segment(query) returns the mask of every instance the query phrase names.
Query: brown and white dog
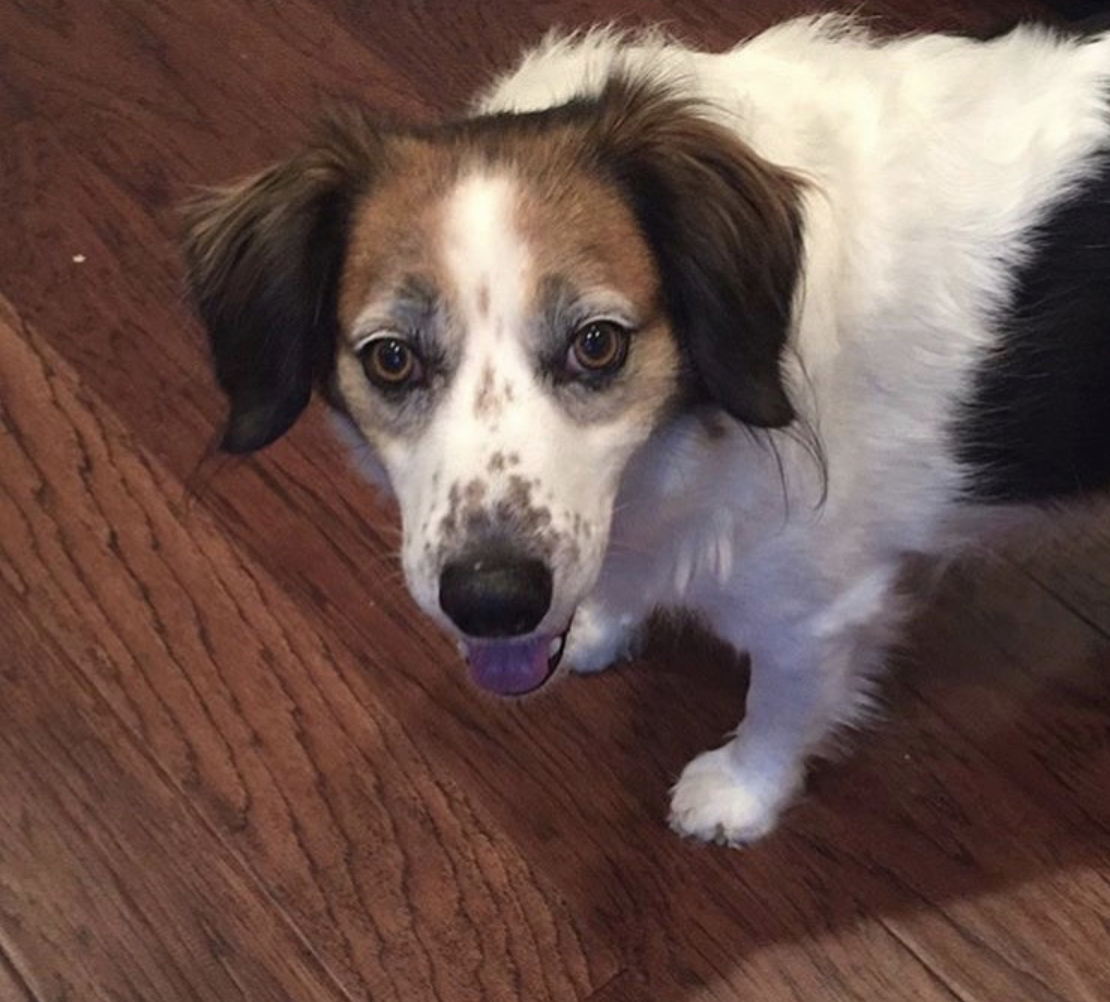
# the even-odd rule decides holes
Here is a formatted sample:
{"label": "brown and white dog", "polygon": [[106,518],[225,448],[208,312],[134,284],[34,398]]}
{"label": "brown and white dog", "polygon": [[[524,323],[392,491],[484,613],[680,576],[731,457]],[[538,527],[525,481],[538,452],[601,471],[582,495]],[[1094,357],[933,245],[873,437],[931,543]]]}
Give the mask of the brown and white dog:
{"label": "brown and white dog", "polygon": [[746,719],[733,741],[692,761],[673,790],[672,823],[679,832],[738,844],[768,832],[802,781],[805,759],[866,706],[867,688],[902,617],[897,571],[909,553],[946,554],[993,524],[1110,484],[1110,36],[1064,36],[1030,26],[984,43],[943,35],[875,40],[848,19],[791,21],[721,54],[698,53],[664,39],[600,31],[545,41],[461,118],[431,127],[382,126],[360,112],[333,117],[290,159],[191,205],[187,245],[193,288],[231,411],[223,448],[240,453],[262,448],[288,430],[319,386],[373,477],[396,493],[404,525],[403,562],[411,593],[430,618],[460,639],[476,684],[502,695],[538,689],[563,656],[578,671],[598,670],[625,655],[637,630],[654,608],[683,607],[754,658]]}

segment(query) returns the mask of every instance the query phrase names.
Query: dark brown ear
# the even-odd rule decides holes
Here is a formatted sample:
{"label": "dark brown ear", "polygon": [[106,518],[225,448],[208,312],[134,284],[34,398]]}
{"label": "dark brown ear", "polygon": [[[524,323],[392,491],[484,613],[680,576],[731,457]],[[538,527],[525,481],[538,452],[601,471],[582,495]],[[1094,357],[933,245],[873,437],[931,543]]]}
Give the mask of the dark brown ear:
{"label": "dark brown ear", "polygon": [[737,418],[752,425],[779,428],[795,417],[780,374],[781,356],[787,340],[801,256],[800,183],[787,172],[763,160],[729,130],[709,119],[704,109],[658,85],[632,82],[618,77],[611,80],[601,94],[593,144],[600,163],[627,195],[658,261],[670,316],[687,349],[689,360],[702,394]]}
{"label": "dark brown ear", "polygon": [[325,377],[333,362],[336,337],[336,295],[351,208],[359,193],[369,184],[381,160],[381,142],[375,130],[357,112],[336,112],[320,128],[313,139],[295,156],[235,185],[202,193],[184,207],[186,226],[184,244],[190,289],[207,331],[217,379],[230,401],[229,420],[220,448],[235,454],[264,448],[287,431],[307,405],[314,382]]}

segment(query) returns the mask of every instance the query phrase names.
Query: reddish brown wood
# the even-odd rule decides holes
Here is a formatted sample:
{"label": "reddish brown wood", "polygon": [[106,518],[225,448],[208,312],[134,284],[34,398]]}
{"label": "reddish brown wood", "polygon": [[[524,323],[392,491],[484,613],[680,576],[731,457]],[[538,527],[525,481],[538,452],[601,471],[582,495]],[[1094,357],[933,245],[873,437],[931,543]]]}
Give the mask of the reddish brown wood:
{"label": "reddish brown wood", "polygon": [[6,953],[0,952],[0,998],[14,1002],[38,1002],[30,986],[25,980],[14,963]]}
{"label": "reddish brown wood", "polygon": [[[720,46],[789,12],[791,3],[694,0],[463,5],[453,2],[88,0],[35,5],[24,0],[0,11],[0,200],[6,209],[0,251],[0,415],[0,590],[18,614],[1,629],[3,665],[40,686],[21,703],[1,704],[6,799],[53,834],[59,866],[47,868],[18,824],[0,828],[0,999],[53,998],[43,986],[80,983],[90,999],[140,980],[195,942],[195,981],[162,982],[158,998],[229,999],[218,942],[195,939],[205,924],[244,937],[229,911],[253,916],[239,956],[254,978],[298,978],[290,936],[309,950],[323,990],[376,999],[813,1000],[1093,1000],[1110,997],[1105,948],[1108,881],[1110,549],[1104,529],[1082,527],[1039,556],[950,574],[920,619],[890,693],[895,713],[847,764],[820,770],[812,794],[771,842],[741,854],[680,844],[662,825],[667,787],[686,758],[717,740],[741,715],[743,668],[696,640],[664,636],[640,663],[509,709],[480,699],[465,683],[452,650],[417,617],[399,581],[394,518],[349,471],[317,412],[261,458],[197,469],[221,417],[196,328],[181,302],[173,204],[189,186],[256,167],[289,146],[327,95],[360,98],[389,113],[423,116],[451,106],[551,24],[666,18],[684,37]],[[1037,3],[896,0],[867,6],[890,27],[995,28]],[[187,839],[138,822],[122,807],[117,785],[140,790],[150,816],[190,818]],[[97,768],[81,778],[71,750],[40,727],[53,719],[81,738]],[[173,934],[147,930],[123,950],[119,939],[155,907]],[[125,839],[130,869],[84,847]],[[122,889],[97,902],[84,889],[111,872]],[[204,888],[221,866],[240,876],[206,901]],[[72,952],[48,946],[89,929]],[[82,812],[67,808],[81,782]]]}
{"label": "reddish brown wood", "polygon": [[7,612],[0,620],[3,698],[0,707],[0,877],[0,997],[6,999],[110,998],[128,1000],[209,998],[337,1002],[345,997],[307,943],[175,790],[169,787],[105,704],[95,696],[54,641],[30,622],[7,581],[0,590]]}

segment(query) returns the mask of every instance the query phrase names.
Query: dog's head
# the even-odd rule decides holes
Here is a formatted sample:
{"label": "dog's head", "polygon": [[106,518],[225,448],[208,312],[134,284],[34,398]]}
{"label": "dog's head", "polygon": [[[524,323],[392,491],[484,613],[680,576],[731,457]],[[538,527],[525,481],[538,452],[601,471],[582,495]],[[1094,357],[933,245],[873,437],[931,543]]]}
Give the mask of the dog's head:
{"label": "dog's head", "polygon": [[242,453],[265,447],[292,426],[316,385],[366,444],[397,495],[404,525],[403,562],[411,593],[426,612],[465,641],[475,681],[494,692],[532,690],[548,677],[576,608],[596,581],[606,548],[614,499],[626,461],[659,424],[682,407],[709,402],[751,426],[782,426],[794,416],[779,373],[799,259],[798,187],[695,105],[664,89],[614,78],[599,95],[544,112],[485,116],[425,129],[378,128],[355,113],[333,118],[299,154],[234,187],[210,193],[190,206],[187,241],[191,285],[208,330],[217,376],[231,403],[223,448]]}

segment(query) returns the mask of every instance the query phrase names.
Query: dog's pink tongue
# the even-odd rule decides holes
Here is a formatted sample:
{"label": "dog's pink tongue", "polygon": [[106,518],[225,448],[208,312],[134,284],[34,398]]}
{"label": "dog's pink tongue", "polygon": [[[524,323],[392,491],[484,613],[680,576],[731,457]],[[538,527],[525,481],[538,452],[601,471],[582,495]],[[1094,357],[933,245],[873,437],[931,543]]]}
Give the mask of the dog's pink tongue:
{"label": "dog's pink tongue", "polygon": [[483,689],[502,696],[523,694],[539,687],[551,673],[550,656],[551,637],[540,637],[536,639],[465,644],[472,680]]}

